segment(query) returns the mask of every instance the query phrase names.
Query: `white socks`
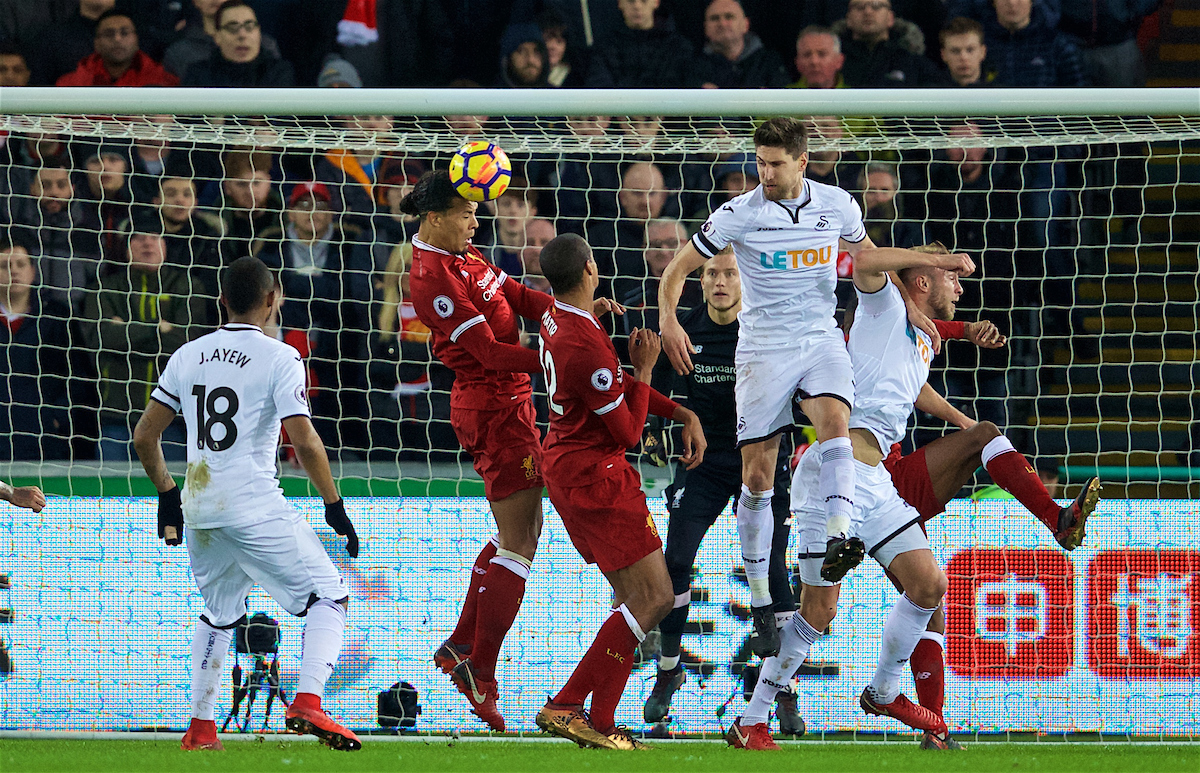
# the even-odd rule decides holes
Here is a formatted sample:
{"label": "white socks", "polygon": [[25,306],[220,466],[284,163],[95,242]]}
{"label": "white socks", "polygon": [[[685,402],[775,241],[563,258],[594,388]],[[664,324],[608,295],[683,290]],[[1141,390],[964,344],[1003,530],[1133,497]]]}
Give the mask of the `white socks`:
{"label": "white socks", "polygon": [[297,685],[297,693],[311,693],[323,699],[325,685],[333,670],[341,651],[346,620],[346,610],[342,605],[328,599],[320,599],[308,609],[302,640],[302,659],[299,679]]}
{"label": "white socks", "polygon": [[827,520],[827,536],[845,538],[850,535],[854,506],[854,494],[856,480],[853,455],[849,437],[835,437],[820,443],[821,465],[818,482],[818,493],[824,503]]}
{"label": "white socks", "polygon": [[214,720],[216,698],[222,681],[224,659],[229,650],[233,634],[233,629],[216,629],[202,619],[197,621],[191,646],[192,677],[191,682],[191,718],[210,721]]}
{"label": "white socks", "polygon": [[784,625],[780,631],[780,652],[778,656],[768,658],[763,662],[759,679],[752,698],[742,717],[742,725],[765,723],[778,692],[787,688],[792,677],[805,660],[812,645],[820,635],[797,611],[790,624]]}
{"label": "white socks", "polygon": [[935,610],[917,606],[906,595],[902,595],[888,616],[882,636],[880,656],[876,672],[870,684],[871,689],[882,703],[891,703],[899,693],[899,678],[904,667],[925,631]]}
{"label": "white socks", "polygon": [[773,489],[760,492],[753,492],[744,484],[736,507],[736,521],[747,578],[751,593],[751,606],[762,607],[773,603],[768,578],[770,553],[773,536],[774,523],[770,507]]}
{"label": "white socks", "polygon": [[1010,441],[1007,437],[1000,435],[987,443],[981,453],[981,461],[986,470],[988,464],[996,457],[1008,452],[1017,451]]}

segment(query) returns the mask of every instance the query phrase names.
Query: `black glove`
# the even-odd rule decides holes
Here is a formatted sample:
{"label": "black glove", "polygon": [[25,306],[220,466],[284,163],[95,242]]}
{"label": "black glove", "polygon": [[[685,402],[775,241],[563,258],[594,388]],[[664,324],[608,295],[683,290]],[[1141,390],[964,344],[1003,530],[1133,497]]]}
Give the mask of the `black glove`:
{"label": "black glove", "polygon": [[[184,525],[181,501],[181,489],[176,485],[170,489],[158,494],[158,507],[157,511],[158,529],[158,537],[165,539],[167,545],[172,546],[181,544],[183,540],[183,529]],[[175,531],[175,538],[167,538],[165,531],[167,527],[173,527]]]}
{"label": "black glove", "polygon": [[651,431],[647,431],[643,439],[642,454],[650,462],[659,467],[666,467],[669,463],[665,446],[658,436]]}
{"label": "black glove", "polygon": [[326,503],[326,522],[336,533],[347,537],[346,550],[351,558],[356,558],[359,552],[359,542],[357,534],[345,511],[344,500],[340,498],[335,503]]}

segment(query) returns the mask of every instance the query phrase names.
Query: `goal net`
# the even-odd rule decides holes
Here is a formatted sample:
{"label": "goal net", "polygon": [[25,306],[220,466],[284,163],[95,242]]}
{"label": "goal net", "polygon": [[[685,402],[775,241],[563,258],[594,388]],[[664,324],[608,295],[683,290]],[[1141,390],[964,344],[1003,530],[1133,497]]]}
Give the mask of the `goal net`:
{"label": "goal net", "polygon": [[[531,287],[546,289],[537,252],[555,234],[578,232],[593,246],[607,293],[628,310],[606,324],[618,340],[632,327],[657,327],[657,279],[674,252],[720,204],[758,184],[750,133],[769,114],[805,115],[812,130],[807,178],[843,187],[857,197],[876,245],[906,247],[937,241],[973,256],[980,270],[965,282],[957,318],[993,321],[1009,342],[995,351],[952,340],[934,364],[933,385],[968,415],[997,424],[1067,498],[1098,473],[1108,500],[1085,547],[1067,557],[1012,500],[956,501],[929,534],[948,568],[948,714],[965,730],[1193,734],[1200,729],[1186,707],[1189,679],[1200,674],[1200,565],[1192,467],[1200,226],[1200,119],[1177,92],[1132,92],[1105,97],[1058,92],[697,93],[296,92],[296,96],[210,90],[106,95],[87,90],[5,89],[0,106],[0,336],[0,478],[94,499],[55,500],[42,517],[6,510],[0,537],[0,668],[4,728],[130,729],[179,725],[186,715],[187,643],[199,603],[182,555],[154,545],[152,499],[129,444],[130,432],[169,353],[220,323],[219,271],[235,257],[254,253],[279,270],[286,303],[269,332],[297,348],[308,370],[314,418],[367,544],[362,560],[343,566],[356,598],[347,653],[333,683],[334,705],[360,727],[375,725],[376,694],[398,680],[415,684],[427,709],[417,726],[446,731],[473,721],[426,661],[452,625],[470,562],[490,533],[482,486],[448,423],[451,373],[430,353],[429,334],[408,302],[406,276],[417,223],[399,213],[398,202],[425,170],[446,168],[451,152],[469,139],[491,139],[514,160],[514,184],[499,201],[481,206],[475,243],[494,264]],[[542,551],[500,673],[505,709],[524,730],[547,690],[564,680],[608,608],[603,579],[583,567],[550,509]],[[684,660],[693,678],[677,700],[675,730],[712,733],[738,712],[749,603],[730,519],[721,518],[700,555]],[[854,699],[872,668],[877,637],[895,595],[879,573],[869,569],[848,581],[842,615],[800,679],[801,705],[813,731],[886,729],[856,712]],[[620,720],[640,727],[640,707],[654,675],[649,644],[621,706]],[[250,605],[281,620],[284,684],[294,677],[299,625],[261,595]],[[289,497],[312,494],[284,445],[279,458]],[[919,415],[906,451],[948,430]],[[182,472],[182,422],[164,436],[167,458]],[[642,464],[648,489],[660,492],[674,471]],[[839,310],[852,298],[849,255],[841,255]],[[698,283],[689,280],[681,306],[703,303]],[[539,421],[546,420],[544,389],[535,375]],[[667,517],[660,497],[651,506],[664,535]],[[991,495],[982,471],[967,493]],[[319,521],[314,501],[295,499]]]}

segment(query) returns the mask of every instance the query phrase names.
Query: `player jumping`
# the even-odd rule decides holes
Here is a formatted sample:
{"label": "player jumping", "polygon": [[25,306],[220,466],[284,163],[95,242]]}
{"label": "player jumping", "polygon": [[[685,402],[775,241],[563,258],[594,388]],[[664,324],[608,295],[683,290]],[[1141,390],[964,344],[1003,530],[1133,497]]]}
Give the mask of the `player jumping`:
{"label": "player jumping", "polygon": [[[171,356],[134,431],[134,444],[146,472],[158,491],[158,534],[170,545],[179,545],[185,536],[191,568],[205,604],[192,640],[191,723],[182,741],[182,749],[221,750],[214,722],[215,702],[234,629],[245,620],[245,598],[253,585],[259,584],[289,613],[305,617],[300,675],[296,694],[286,713],[286,726],[294,732],[314,735],[335,750],[360,750],[358,736],[330,718],[320,707],[324,689],[342,648],[349,597],[344,583],[310,524],[287,503],[276,477],[276,452],[282,424],[295,448],[297,457],[325,502],[326,522],[347,539],[346,550],[352,558],[358,556],[358,539],[332,477],[324,445],[312,425],[302,361],[294,349],[262,333],[280,301],[270,269],[255,257],[234,260],[224,275],[221,298],[231,321],[216,331],[183,345]],[[188,440],[187,478],[182,493],[167,470],[159,439],[179,411],[184,415]]]}
{"label": "player jumping", "polygon": [[45,495],[39,487],[35,486],[15,487],[0,479],[0,500],[6,501],[17,507],[31,510],[35,513],[40,513],[46,503]]}
{"label": "player jumping", "polygon": [[[769,556],[773,526],[769,508],[781,433],[792,423],[791,398],[799,389],[802,409],[813,425],[821,447],[820,493],[826,516],[826,553],[822,568],[823,576],[837,581],[861,559],[861,543],[848,532],[854,507],[855,468],[847,426],[855,395],[852,369],[843,338],[834,321],[837,254],[840,246],[856,257],[874,245],[863,227],[861,208],[845,190],[804,179],[807,162],[807,131],[802,120],[774,117],[757,128],[753,135],[760,186],[722,205],[673,259],[661,278],[659,304],[664,348],[678,374],[691,372],[694,349],[675,314],[685,277],[732,243],[743,282],[743,305],[736,358],[737,439],[742,461],[742,488],[735,515],[752,599],[752,614],[759,656],[775,655],[779,647],[768,577]],[[913,321],[938,341],[931,322],[914,312]]]}
{"label": "player jumping", "polygon": [[[565,233],[544,246],[539,261],[557,299],[541,321],[540,353],[550,409],[550,428],[545,441],[543,470],[550,497],[578,551],[588,563],[596,563],[614,589],[613,610],[564,687],[537,714],[536,723],[542,729],[586,746],[630,750],[645,747],[615,722],[615,712],[628,679],[639,642],[673,607],[671,581],[638,473],[625,458],[625,451],[640,442],[648,413],[683,423],[684,465],[694,468],[703,461],[706,442],[697,415],[648,387],[660,349],[657,335],[644,329],[630,334],[630,356],[635,372],[632,380],[622,371],[613,344],[590,311],[600,274],[584,239]],[[582,706],[591,693],[590,717]]]}
{"label": "player jumping", "polygon": [[[847,348],[854,367],[856,403],[849,422],[856,472],[856,483],[853,533],[860,535],[869,555],[902,584],[904,592],[885,622],[876,674],[859,699],[867,713],[893,717],[915,728],[943,734],[946,726],[939,715],[908,700],[899,690],[899,675],[945,594],[947,580],[931,552],[917,512],[900,497],[883,462],[883,450],[903,436],[912,407],[926,382],[933,353],[933,338],[909,325],[904,298],[885,272],[909,269],[933,270],[960,295],[958,276],[973,273],[974,263],[966,256],[888,249],[863,250],[854,263],[854,282],[859,305]],[[805,453],[795,473],[792,492],[793,512],[800,523],[799,556],[803,587],[799,614],[782,630],[780,655],[765,661],[751,703],[726,736],[731,746],[750,749],[776,749],[765,720],[779,686],[786,684],[805,659],[812,644],[835,617],[840,586],[820,574],[824,537],[819,479],[824,458],[816,446]]]}
{"label": "player jumping", "polygon": [[[665,554],[675,596],[674,608],[659,625],[662,641],[655,683],[645,703],[644,718],[647,723],[659,723],[668,715],[673,695],[687,681],[681,656],[681,640],[690,607],[693,566],[702,540],[732,497],[735,501],[740,491],[740,456],[736,448],[736,418],[734,410],[734,353],[738,338],[738,314],[741,309],[741,284],[736,262],[729,248],[705,263],[701,279],[705,303],[682,315],[679,321],[696,350],[692,357],[695,369],[681,379],[688,406],[698,414],[708,442],[704,462],[693,470],[679,463],[673,482],[665,491],[669,520]],[[772,501],[773,527],[769,580],[777,626],[788,622],[796,608],[786,565],[789,530],[790,454],[782,454],[776,466]],[[796,709],[796,693],[789,690],[779,692],[776,709],[781,731],[792,736],[804,733],[804,724]],[[667,358],[661,358],[655,373],[655,383],[668,382],[675,375]],[[664,385],[659,389],[668,395],[671,390]]]}
{"label": "player jumping", "polygon": [[[403,213],[421,218],[418,233],[413,240],[413,261],[410,277],[411,297],[419,319],[431,330],[433,353],[456,374],[450,397],[450,424],[483,480],[498,532],[482,549],[471,568],[470,581],[456,628],[434,654],[434,661],[469,701],[473,712],[495,730],[504,731],[505,722],[496,704],[498,693],[495,670],[500,647],[519,610],[542,525],[541,496],[542,488],[540,435],[536,427],[529,373],[541,370],[536,351],[520,346],[517,315],[536,321],[553,302],[551,296],[528,288],[488,262],[469,241],[477,228],[476,204],[457,195],[445,170],[426,173],[399,205]],[[593,309],[599,314],[621,308],[606,299],[597,299]]]}

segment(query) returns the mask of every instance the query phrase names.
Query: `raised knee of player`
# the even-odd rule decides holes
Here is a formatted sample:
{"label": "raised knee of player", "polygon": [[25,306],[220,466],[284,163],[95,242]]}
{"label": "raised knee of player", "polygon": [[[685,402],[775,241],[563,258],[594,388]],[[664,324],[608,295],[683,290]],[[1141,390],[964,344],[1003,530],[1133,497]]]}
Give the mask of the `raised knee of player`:
{"label": "raised knee of player", "polygon": [[830,625],[837,615],[837,596],[829,593],[829,588],[804,585],[802,592],[800,604],[800,614],[811,627],[818,631],[823,631]]}
{"label": "raised knee of player", "polygon": [[934,608],[939,606],[948,588],[948,580],[944,572],[935,565],[931,567],[926,567],[906,584],[905,592],[909,599],[920,606],[927,608]]}
{"label": "raised knee of player", "polygon": [[996,424],[989,421],[981,421],[964,431],[972,440],[972,450],[973,454],[978,455],[989,442],[1003,434]]}

